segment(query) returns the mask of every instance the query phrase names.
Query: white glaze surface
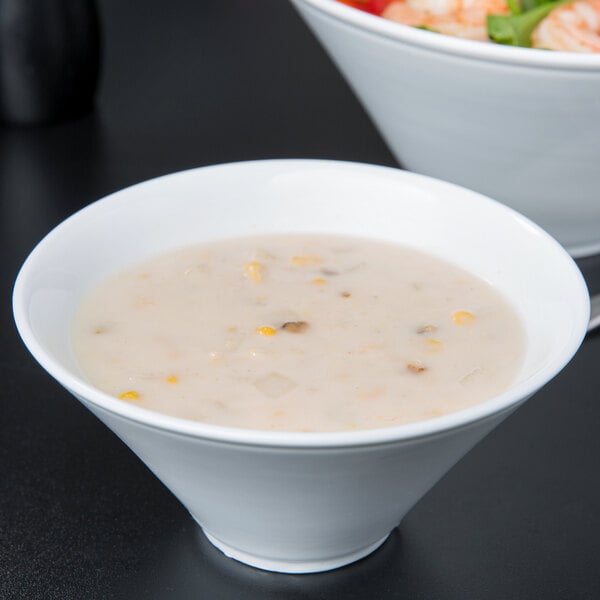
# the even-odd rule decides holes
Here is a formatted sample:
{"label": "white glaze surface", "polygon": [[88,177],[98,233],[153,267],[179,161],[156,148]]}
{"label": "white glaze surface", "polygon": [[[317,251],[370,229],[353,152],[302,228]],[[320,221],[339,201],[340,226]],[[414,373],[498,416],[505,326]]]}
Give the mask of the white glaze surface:
{"label": "white glaze surface", "polygon": [[[589,320],[589,296],[581,274],[566,252],[542,230],[504,206],[461,188],[398,170],[352,163],[281,160],[220,165],[167,176],[123,190],[84,209],[57,227],[34,249],[21,270],[15,286],[13,305],[18,332],[37,361],[129,445],[215,539],[256,565],[276,565],[281,570],[332,568],[385,537],[436,481],[479,440],[562,369],[580,345]],[[72,354],[70,326],[84,295],[106,276],[152,256],[185,245],[247,235],[283,232],[358,235],[409,245],[459,265],[497,287],[518,311],[526,330],[527,347],[520,372],[508,390],[483,403],[440,417],[401,426],[348,432],[296,433],[222,427],[172,417],[122,402],[86,382]]]}

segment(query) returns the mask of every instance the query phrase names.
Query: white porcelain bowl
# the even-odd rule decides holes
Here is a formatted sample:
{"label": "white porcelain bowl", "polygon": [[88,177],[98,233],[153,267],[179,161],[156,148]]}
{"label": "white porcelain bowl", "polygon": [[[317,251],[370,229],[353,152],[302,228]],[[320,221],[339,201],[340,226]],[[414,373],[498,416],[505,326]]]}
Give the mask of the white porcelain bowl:
{"label": "white porcelain bowl", "polygon": [[555,52],[503,46],[455,38],[409,27],[352,8],[333,0],[291,0],[349,82],[400,164],[405,168],[459,184],[488,195],[518,210],[546,229],[576,257],[600,252],[600,66],[600,55]]}
{"label": "white porcelain bowl", "polygon": [[[207,167],[166,176],[120,191],[81,210],[48,234],[33,251],[19,273],[14,292],[14,314],[21,337],[40,365],[122,438],[188,509],[212,542],[228,555],[260,568],[288,572],[324,571],[354,561],[375,549],[423,494],[482,437],[565,366],[582,342],[589,314],[588,292],[578,269],[563,248],[539,228],[503,205],[456,186],[395,169],[360,164],[309,160],[273,160]],[[526,325],[528,347],[518,378],[508,391],[477,406],[435,419],[392,428],[337,433],[286,433],[227,428],[166,416],[120,401],[93,387],[82,376],[72,352],[70,334],[73,315],[83,294],[104,276],[147,257],[183,245],[241,235],[277,232],[325,232],[358,235],[401,242],[440,256],[490,281],[510,299]]]}

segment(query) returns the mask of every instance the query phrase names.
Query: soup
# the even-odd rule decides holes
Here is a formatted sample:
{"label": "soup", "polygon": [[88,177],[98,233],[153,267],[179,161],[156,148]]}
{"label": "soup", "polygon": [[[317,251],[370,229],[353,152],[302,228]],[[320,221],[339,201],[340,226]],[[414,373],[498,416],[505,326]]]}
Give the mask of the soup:
{"label": "soup", "polygon": [[518,316],[499,292],[486,282],[435,257],[396,244],[354,237],[297,234],[238,238],[180,249],[154,258],[112,276],[88,294],[77,313],[73,328],[74,350],[82,370],[92,384],[126,402],[178,417],[231,427],[291,431],[333,431],[387,427],[435,417],[482,402],[506,389],[516,376],[524,350],[524,332]]}

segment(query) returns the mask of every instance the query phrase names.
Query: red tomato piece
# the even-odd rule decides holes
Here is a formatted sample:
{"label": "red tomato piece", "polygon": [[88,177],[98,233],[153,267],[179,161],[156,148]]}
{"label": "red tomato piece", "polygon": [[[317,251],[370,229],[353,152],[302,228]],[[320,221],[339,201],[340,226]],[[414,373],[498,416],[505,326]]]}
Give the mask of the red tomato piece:
{"label": "red tomato piece", "polygon": [[393,0],[369,0],[368,4],[371,12],[377,15],[381,15],[381,14]]}
{"label": "red tomato piece", "polygon": [[370,0],[339,0],[337,1],[347,5],[360,10],[367,12],[372,13],[373,11],[370,6],[371,2]]}

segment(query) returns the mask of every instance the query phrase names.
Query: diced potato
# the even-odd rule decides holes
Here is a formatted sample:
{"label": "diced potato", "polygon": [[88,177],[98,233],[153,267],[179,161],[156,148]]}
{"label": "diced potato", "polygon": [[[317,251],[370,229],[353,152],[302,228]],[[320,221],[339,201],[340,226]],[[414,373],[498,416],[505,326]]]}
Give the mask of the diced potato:
{"label": "diced potato", "polygon": [[438,328],[436,325],[431,324],[427,324],[420,327],[415,331],[419,334],[423,334],[435,332]]}
{"label": "diced potato", "polygon": [[406,365],[407,368],[410,372],[415,373],[420,373],[424,372],[427,368],[424,364],[419,361],[414,360],[416,361],[409,361]]}
{"label": "diced potato", "polygon": [[257,389],[270,398],[279,398],[293,389],[298,386],[295,382],[289,378],[276,372],[271,372],[265,376],[256,380],[254,384]]}

